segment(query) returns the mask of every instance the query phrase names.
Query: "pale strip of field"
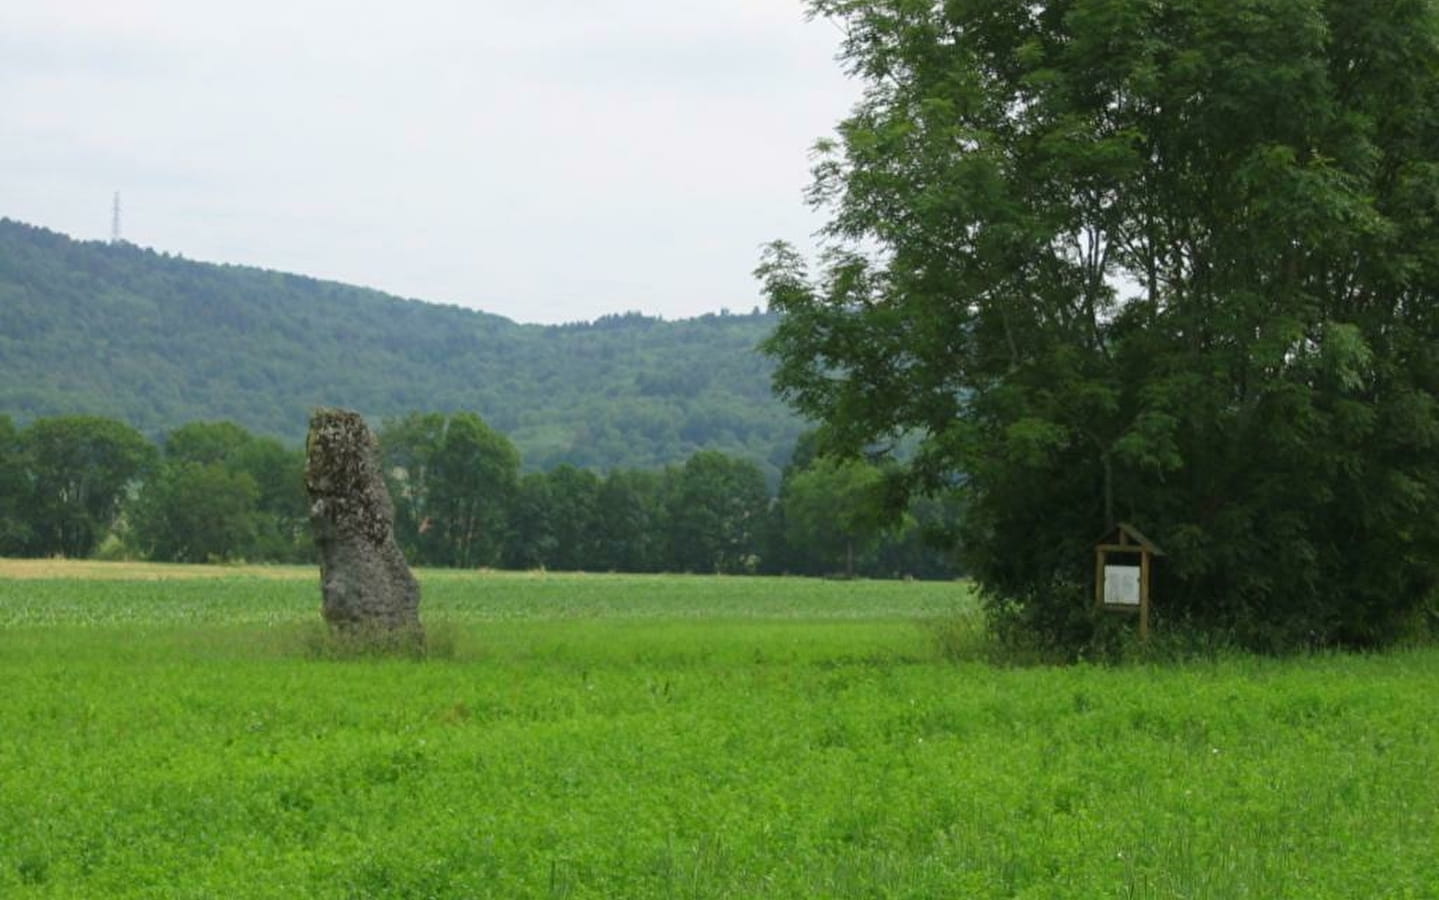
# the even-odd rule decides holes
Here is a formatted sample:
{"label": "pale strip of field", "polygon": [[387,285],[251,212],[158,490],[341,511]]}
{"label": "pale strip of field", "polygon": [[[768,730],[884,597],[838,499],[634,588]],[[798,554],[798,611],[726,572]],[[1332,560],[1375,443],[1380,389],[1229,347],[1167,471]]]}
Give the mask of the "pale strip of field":
{"label": "pale strip of field", "polygon": [[317,568],[308,566],[247,565],[214,565],[58,559],[0,559],[0,578],[21,579],[130,580],[148,580],[152,581],[215,578],[255,577],[285,580],[313,579],[318,577]]}
{"label": "pale strip of field", "polygon": [[[245,564],[191,564],[132,561],[109,561],[62,559],[18,559],[0,558],[0,578],[23,579],[62,579],[112,581],[153,581],[251,577],[281,580],[318,580],[318,566],[301,565]],[[426,580],[459,578],[479,576],[528,577],[546,577],[548,573],[541,570],[530,572],[498,572],[487,569],[473,570],[416,570],[418,576]],[[564,577],[583,577],[584,573],[564,573]]]}
{"label": "pale strip of field", "polygon": [[[0,578],[19,580],[38,580],[151,581],[240,578],[252,577],[286,581],[319,579],[318,566],[259,564],[192,564],[127,561],[78,560],[61,558],[31,559],[0,558]],[[550,572],[542,569],[518,571],[489,569],[422,569],[415,569],[415,574],[424,582],[462,580],[474,578],[575,581],[597,579],[621,579],[629,581],[660,581],[676,578],[673,574],[653,573],[637,574],[627,573]],[[743,576],[701,576],[685,576],[687,580],[715,579],[722,582],[736,579],[755,584],[772,579]]]}

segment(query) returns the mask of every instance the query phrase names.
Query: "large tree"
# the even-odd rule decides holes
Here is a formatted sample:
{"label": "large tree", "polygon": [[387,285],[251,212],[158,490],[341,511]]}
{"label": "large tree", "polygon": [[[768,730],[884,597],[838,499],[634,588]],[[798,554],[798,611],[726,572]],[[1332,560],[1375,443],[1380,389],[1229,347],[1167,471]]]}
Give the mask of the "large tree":
{"label": "large tree", "polygon": [[438,560],[439,536],[430,517],[431,494],[435,488],[432,477],[434,459],[445,434],[446,416],[441,413],[415,413],[399,418],[386,420],[377,434],[383,460],[384,473],[395,510],[394,531],[396,540],[408,559],[415,564],[433,564]]}
{"label": "large tree", "polygon": [[827,444],[844,452],[874,451],[907,434],[919,442],[909,466],[912,486],[965,491],[964,551],[1000,625],[1074,649],[1105,630],[1091,610],[1091,542],[1116,520],[1132,521],[1169,551],[1156,588],[1158,614],[1264,646],[1384,642],[1415,622],[1439,585],[1439,20],[1433,0],[1364,4],[1316,0],[1077,0],[1033,3],[914,0],[812,0],[812,12],[834,19],[846,34],[842,57],[865,93],[834,139],[821,141],[812,200],[831,209],[830,248],[815,278],[792,247],[772,244],[758,272],[782,321],[767,348],[778,358],[777,389],[802,411],[824,422]]}
{"label": "large tree", "polygon": [[244,557],[255,544],[260,517],[255,513],[259,491],[254,479],[219,462],[202,463],[181,459],[167,461],[146,484],[133,507],[131,540],[150,559],[175,562],[207,562],[231,560]]}
{"label": "large tree", "polygon": [[760,540],[768,511],[769,499],[762,471],[754,463],[715,451],[701,451],[694,454],[676,474],[667,501],[667,521],[670,544],[670,565],[684,572],[733,574],[753,571],[759,563]]}
{"label": "large tree", "polygon": [[0,414],[0,556],[17,555],[24,552],[29,542],[29,524],[24,514],[23,508],[29,498],[29,476],[25,462],[20,435],[9,416]]}
{"label": "large tree", "polygon": [[879,467],[861,460],[821,458],[786,479],[781,499],[786,539],[789,546],[803,548],[816,557],[827,572],[842,570],[847,577],[854,577],[856,553],[864,553],[876,544],[887,526],[894,524],[894,517],[885,502],[885,475]]}
{"label": "large tree", "polygon": [[564,571],[574,571],[598,568],[597,504],[600,480],[595,473],[563,463],[548,473],[530,473],[521,478],[509,512],[507,542],[504,555],[505,565],[516,568],[541,567]]}
{"label": "large tree", "polygon": [[663,494],[666,476],[664,472],[633,469],[615,469],[607,474],[600,488],[597,504],[597,541],[598,567],[606,570],[630,572],[646,572],[658,570],[662,564],[665,544]]}
{"label": "large tree", "polygon": [[27,553],[40,556],[61,555],[74,558],[88,556],[116,521],[130,488],[151,467],[157,454],[154,447],[137,431],[124,423],[95,416],[68,416],[35,420],[19,435],[27,476],[27,492],[23,508],[28,530]]}
{"label": "large tree", "polygon": [[600,477],[591,471],[563,464],[547,473],[550,496],[550,516],[555,544],[551,558],[546,561],[547,567],[571,571],[598,568]]}
{"label": "large tree", "polygon": [[461,412],[447,417],[439,413],[415,414],[386,423],[379,434],[390,490],[396,505],[396,539],[415,563],[457,567],[489,566],[498,562],[505,544],[509,513],[518,485],[520,459],[512,443],[475,413]]}
{"label": "large tree", "polygon": [[171,431],[163,442],[164,458],[160,467],[145,483],[129,516],[133,545],[150,558],[179,561],[231,559],[299,561],[312,554],[303,481],[304,452],[287,448],[273,438],[257,437],[230,421],[188,423]]}
{"label": "large tree", "polygon": [[504,566],[513,569],[534,569],[552,566],[558,544],[553,519],[553,503],[551,482],[545,473],[531,471],[519,479],[509,511],[506,547],[504,553]]}
{"label": "large tree", "polygon": [[231,468],[253,479],[258,490],[256,532],[253,548],[254,558],[297,562],[314,560],[314,550],[308,515],[309,504],[303,481],[305,450],[287,447],[275,438],[255,436],[243,444],[230,461]]}

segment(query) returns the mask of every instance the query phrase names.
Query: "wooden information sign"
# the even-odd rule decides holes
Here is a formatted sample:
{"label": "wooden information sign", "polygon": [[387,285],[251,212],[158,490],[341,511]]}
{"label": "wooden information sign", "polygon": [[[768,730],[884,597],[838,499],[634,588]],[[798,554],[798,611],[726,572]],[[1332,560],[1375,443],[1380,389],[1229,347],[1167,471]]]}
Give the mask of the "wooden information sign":
{"label": "wooden information sign", "polygon": [[1150,616],[1150,590],[1152,559],[1164,556],[1164,552],[1130,525],[1119,523],[1096,544],[1096,603],[1102,609],[1139,614],[1139,632],[1141,640],[1148,640]]}

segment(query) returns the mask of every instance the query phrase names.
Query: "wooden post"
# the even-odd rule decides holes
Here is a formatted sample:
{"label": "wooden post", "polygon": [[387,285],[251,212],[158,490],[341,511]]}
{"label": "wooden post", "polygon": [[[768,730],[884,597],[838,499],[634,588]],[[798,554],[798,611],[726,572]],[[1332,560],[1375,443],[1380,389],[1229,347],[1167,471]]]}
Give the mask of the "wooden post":
{"label": "wooden post", "polygon": [[1095,581],[1096,601],[1096,607],[1102,609],[1104,605],[1104,570],[1106,559],[1106,554],[1104,550],[1096,548],[1096,577]]}
{"label": "wooden post", "polygon": [[1141,643],[1147,643],[1149,636],[1150,612],[1150,554],[1145,549],[1140,556],[1140,620],[1139,635]]}

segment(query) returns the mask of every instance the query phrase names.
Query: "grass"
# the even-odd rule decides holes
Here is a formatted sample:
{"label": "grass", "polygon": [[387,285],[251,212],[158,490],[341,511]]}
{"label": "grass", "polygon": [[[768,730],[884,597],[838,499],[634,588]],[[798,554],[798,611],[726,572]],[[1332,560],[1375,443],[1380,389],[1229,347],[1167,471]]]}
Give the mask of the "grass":
{"label": "grass", "polygon": [[324,651],[314,571],[61,566],[27,579],[0,561],[0,896],[273,897],[1432,897],[1439,893],[1439,727],[1434,720],[1439,654],[1431,650],[1279,661],[1237,657],[1166,667],[1000,668],[948,659],[975,617],[963,585],[717,578],[421,572],[434,653],[425,661],[335,658]]}

